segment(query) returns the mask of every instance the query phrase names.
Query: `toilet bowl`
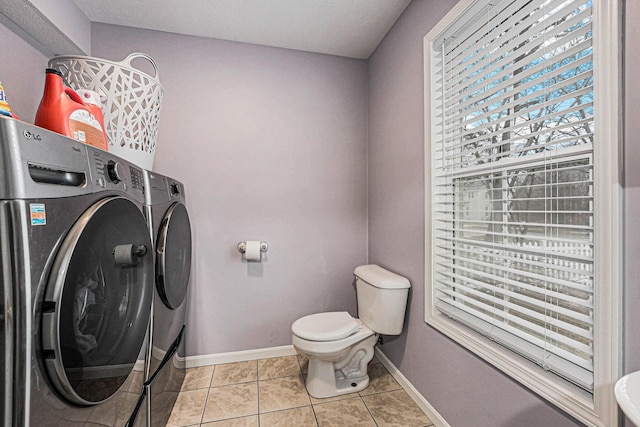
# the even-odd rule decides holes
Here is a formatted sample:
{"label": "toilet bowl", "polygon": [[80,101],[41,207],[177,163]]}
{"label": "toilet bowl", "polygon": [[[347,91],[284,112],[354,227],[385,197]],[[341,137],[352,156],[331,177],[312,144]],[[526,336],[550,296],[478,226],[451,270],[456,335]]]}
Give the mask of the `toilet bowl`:
{"label": "toilet bowl", "polygon": [[399,335],[402,331],[410,282],[407,279],[375,265],[358,266],[354,271],[356,286],[359,318],[354,318],[346,311],[336,312],[318,313],[305,316],[295,321],[292,326],[292,343],[297,352],[310,358],[306,384],[308,393],[315,398],[326,398],[359,391],[367,387],[369,383],[367,368],[374,354],[374,347],[378,340],[379,334]]}
{"label": "toilet bowl", "polygon": [[369,383],[369,377],[367,373],[367,367],[374,354],[374,348],[379,336],[358,319],[354,319],[348,312],[328,312],[309,315],[297,320],[292,326],[292,342],[297,351],[309,358],[309,362],[306,385],[310,395],[317,398],[325,398],[359,391],[365,389]]}

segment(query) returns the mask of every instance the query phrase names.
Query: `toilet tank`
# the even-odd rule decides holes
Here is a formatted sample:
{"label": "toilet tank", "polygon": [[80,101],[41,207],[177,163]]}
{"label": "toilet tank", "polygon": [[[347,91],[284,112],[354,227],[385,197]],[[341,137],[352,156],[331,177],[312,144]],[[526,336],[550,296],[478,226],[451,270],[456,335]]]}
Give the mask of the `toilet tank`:
{"label": "toilet tank", "polygon": [[402,331],[410,282],[405,278],[373,264],[356,267],[354,273],[356,280],[356,285],[358,309],[358,316],[372,331],[386,335],[399,335]]}

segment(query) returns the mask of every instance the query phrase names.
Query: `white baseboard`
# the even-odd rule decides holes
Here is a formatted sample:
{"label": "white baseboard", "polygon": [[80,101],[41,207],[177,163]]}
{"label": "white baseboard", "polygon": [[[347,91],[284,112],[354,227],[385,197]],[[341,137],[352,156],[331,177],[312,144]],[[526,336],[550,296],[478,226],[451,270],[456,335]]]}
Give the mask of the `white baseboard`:
{"label": "white baseboard", "polygon": [[433,422],[436,427],[451,427],[446,421],[417,390],[409,381],[377,346],[375,352],[376,356],[394,378],[403,388],[407,393],[429,418]]}
{"label": "white baseboard", "polygon": [[230,363],[278,357],[296,355],[296,351],[292,345],[286,345],[284,346],[274,347],[242,351],[196,356],[189,356],[185,358],[186,367],[188,368]]}

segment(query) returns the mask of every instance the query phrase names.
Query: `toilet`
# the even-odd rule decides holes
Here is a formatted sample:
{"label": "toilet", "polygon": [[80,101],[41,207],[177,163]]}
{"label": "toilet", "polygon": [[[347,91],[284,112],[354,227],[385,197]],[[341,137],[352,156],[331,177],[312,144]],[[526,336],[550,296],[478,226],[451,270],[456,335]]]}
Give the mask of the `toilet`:
{"label": "toilet", "polygon": [[380,335],[399,335],[402,331],[410,283],[407,279],[373,264],[356,267],[354,272],[355,278],[359,318],[354,318],[347,312],[327,312],[308,315],[296,320],[292,325],[292,343],[297,352],[310,358],[306,383],[308,393],[315,398],[325,398],[360,391],[366,388],[370,381],[366,370],[374,354],[374,347]]}

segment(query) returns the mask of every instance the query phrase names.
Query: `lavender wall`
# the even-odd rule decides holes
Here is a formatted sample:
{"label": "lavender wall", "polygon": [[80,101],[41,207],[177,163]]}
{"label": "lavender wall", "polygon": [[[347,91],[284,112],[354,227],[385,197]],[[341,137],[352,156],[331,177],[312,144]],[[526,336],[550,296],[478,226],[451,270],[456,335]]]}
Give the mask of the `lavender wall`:
{"label": "lavender wall", "polygon": [[[92,55],[119,60],[132,51],[146,52],[157,61],[165,91],[155,166],[156,170],[185,182],[195,242],[195,252],[190,301],[188,355],[201,355],[291,344],[290,327],[293,321],[305,314],[328,310],[346,310],[355,315],[355,294],[352,284],[353,267],[366,262],[367,229],[366,172],[367,116],[367,65],[365,61],[238,43],[106,25],[93,24]],[[266,240],[270,247],[262,264],[246,264],[235,247],[242,240]]]}
{"label": "lavender wall", "polygon": [[6,53],[0,63],[0,78],[11,106],[21,119],[33,123],[36,111],[43,93],[45,70],[49,59],[4,26],[0,24],[0,38],[4,46],[10,46],[10,54]]}
{"label": "lavender wall", "polygon": [[457,1],[413,0],[369,60],[369,262],[376,263],[407,276],[413,285],[405,332],[395,340],[387,339],[382,350],[411,382],[452,426],[497,427],[576,426],[577,422],[432,328],[424,323],[424,211],[423,38]]}

